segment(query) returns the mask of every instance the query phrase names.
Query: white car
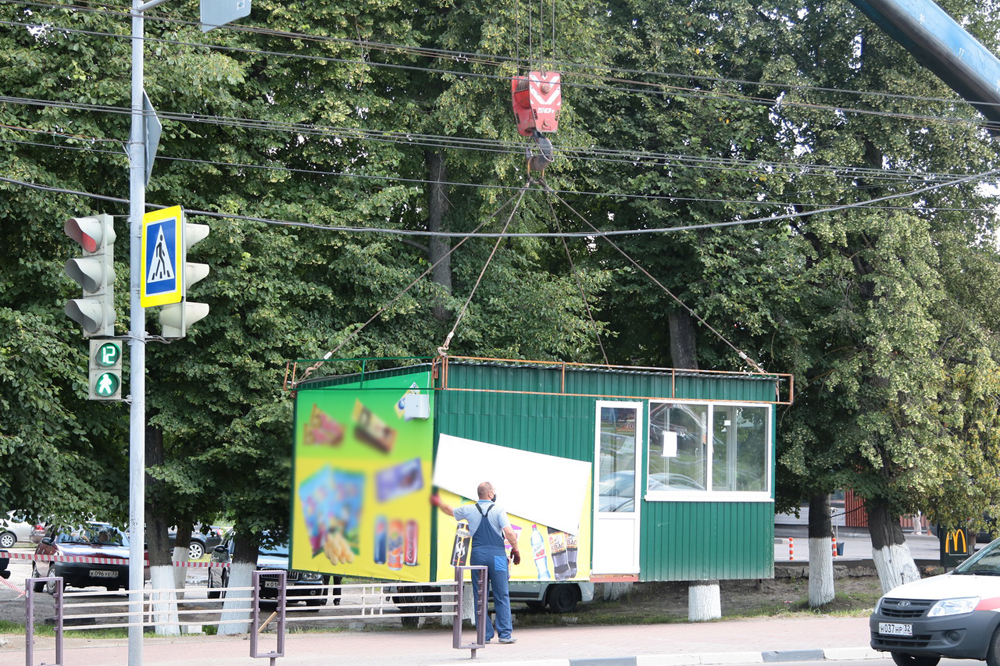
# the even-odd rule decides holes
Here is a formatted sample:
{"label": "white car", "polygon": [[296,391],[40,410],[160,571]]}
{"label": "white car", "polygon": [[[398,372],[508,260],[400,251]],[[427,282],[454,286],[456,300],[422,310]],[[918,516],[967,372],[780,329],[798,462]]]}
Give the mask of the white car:
{"label": "white car", "polygon": [[985,547],[950,573],[916,581],[899,586],[880,599],[870,619],[871,647],[876,650],[888,651],[897,666],[935,666],[942,657],[985,660],[989,666],[1000,666],[1000,550],[1000,539]]}
{"label": "white car", "polygon": [[15,520],[16,511],[9,511],[7,515],[6,519],[0,519],[0,548],[11,548],[19,541],[29,541],[33,529],[33,525],[25,522]]}

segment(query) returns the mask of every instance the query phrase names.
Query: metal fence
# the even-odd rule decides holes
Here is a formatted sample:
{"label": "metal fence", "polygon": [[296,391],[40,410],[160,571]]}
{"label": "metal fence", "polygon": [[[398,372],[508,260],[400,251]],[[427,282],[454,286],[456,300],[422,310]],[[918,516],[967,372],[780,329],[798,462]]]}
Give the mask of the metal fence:
{"label": "metal fence", "polygon": [[[485,647],[486,595],[479,595],[479,603],[475,609],[476,631],[475,641],[463,643],[462,621],[465,611],[463,603],[466,570],[477,577],[481,587],[486,585],[486,566],[456,567],[454,581],[434,583],[377,582],[309,586],[321,594],[308,597],[289,595],[287,571],[253,571],[251,587],[214,588],[221,594],[218,598],[183,599],[180,595],[191,590],[185,588],[161,590],[145,589],[138,591],[65,591],[62,577],[27,579],[26,584],[26,666],[34,666],[34,620],[35,584],[52,582],[51,591],[55,604],[55,662],[45,666],[64,666],[64,632],[66,628],[77,630],[141,627],[168,627],[182,633],[189,628],[226,625],[234,633],[250,633],[250,657],[269,659],[272,666],[285,655],[287,628],[292,624],[387,619],[399,619],[404,626],[416,626],[420,618],[450,618],[453,622],[452,648],[471,650],[471,657],[475,659],[477,650]],[[262,648],[260,637],[269,626],[274,632],[273,650]],[[307,599],[324,600],[326,604],[303,607],[290,606],[290,602]],[[266,599],[262,594],[263,589],[269,591]]]}

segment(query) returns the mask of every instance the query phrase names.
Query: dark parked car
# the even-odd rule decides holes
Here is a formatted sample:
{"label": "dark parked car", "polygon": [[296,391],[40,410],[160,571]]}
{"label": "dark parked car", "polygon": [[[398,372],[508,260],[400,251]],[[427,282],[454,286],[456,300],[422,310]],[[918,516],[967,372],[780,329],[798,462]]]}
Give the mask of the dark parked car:
{"label": "dark parked car", "polygon": [[[37,578],[43,577],[40,568],[45,570],[45,577],[62,576],[65,586],[84,587],[104,587],[111,591],[116,591],[123,587],[128,587],[129,575],[128,571],[129,543],[127,536],[121,531],[106,523],[89,522],[82,525],[62,528],[49,527],[34,554],[48,556],[80,556],[101,558],[112,561],[99,563],[83,562],[32,562],[32,577]],[[47,583],[38,582],[34,584],[34,591],[54,592],[55,584],[51,581]]]}
{"label": "dark parked car", "polygon": [[[215,547],[221,544],[225,533],[223,528],[216,526],[198,526],[192,531],[189,547],[189,560],[200,560],[206,553],[210,553]],[[172,528],[168,533],[168,538],[171,549],[176,539],[176,528]]]}
{"label": "dark parked car", "polygon": [[[287,570],[287,581],[286,598],[288,602],[305,601],[307,605],[317,606],[326,604],[325,588],[321,587],[329,584],[330,576],[312,572],[288,571],[289,557],[287,543],[273,546],[259,546],[257,558],[257,570]],[[208,574],[208,598],[218,598],[226,593],[223,589],[229,585],[229,567],[210,567]],[[210,560],[214,563],[231,563],[234,555],[234,540],[230,532],[224,538],[223,542],[212,550]],[[264,577],[261,581],[260,597],[265,598],[276,599],[278,595],[278,581],[276,577]],[[341,577],[337,576],[334,583],[339,584]],[[335,598],[334,603],[338,603],[340,598]]]}

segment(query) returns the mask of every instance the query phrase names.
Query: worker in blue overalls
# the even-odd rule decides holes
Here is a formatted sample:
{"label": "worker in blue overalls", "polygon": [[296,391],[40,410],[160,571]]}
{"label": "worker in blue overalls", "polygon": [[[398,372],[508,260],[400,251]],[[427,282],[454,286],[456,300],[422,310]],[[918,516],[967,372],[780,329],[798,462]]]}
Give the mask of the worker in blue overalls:
{"label": "worker in blue overalls", "polygon": [[[506,511],[496,503],[496,493],[491,483],[484,482],[478,485],[478,502],[453,509],[439,501],[436,495],[431,500],[446,514],[468,522],[472,535],[470,564],[487,566],[488,590],[492,589],[496,618],[496,631],[488,615],[484,634],[486,643],[490,643],[495,633],[499,636],[498,640],[502,645],[517,642],[512,636],[512,623],[508,588],[509,570],[504,540],[511,544],[514,564],[520,563],[517,535],[511,526]],[[473,591],[477,606],[479,597],[478,578],[473,576]]]}

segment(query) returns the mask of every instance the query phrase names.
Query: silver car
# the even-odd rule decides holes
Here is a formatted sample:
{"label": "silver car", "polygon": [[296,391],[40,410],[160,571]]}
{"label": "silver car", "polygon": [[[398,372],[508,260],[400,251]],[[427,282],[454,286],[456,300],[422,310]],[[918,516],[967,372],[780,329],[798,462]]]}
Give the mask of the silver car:
{"label": "silver car", "polygon": [[32,524],[16,519],[17,511],[8,511],[5,519],[0,519],[0,548],[12,548],[18,541],[29,542],[33,528]]}

